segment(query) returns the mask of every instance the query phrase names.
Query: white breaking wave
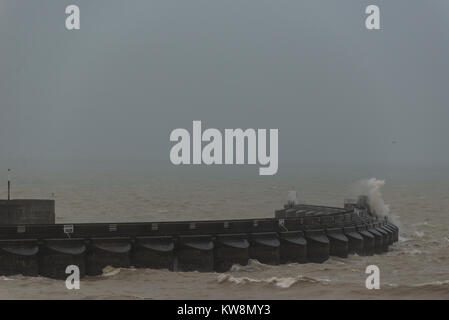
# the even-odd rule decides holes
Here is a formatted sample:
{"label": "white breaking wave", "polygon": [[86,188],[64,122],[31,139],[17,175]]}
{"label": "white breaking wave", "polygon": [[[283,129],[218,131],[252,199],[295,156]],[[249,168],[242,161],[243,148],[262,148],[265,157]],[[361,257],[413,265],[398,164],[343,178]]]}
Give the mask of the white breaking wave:
{"label": "white breaking wave", "polygon": [[247,277],[235,277],[229,274],[220,274],[217,279],[218,283],[226,283],[226,282],[238,285],[251,284],[269,284],[283,289],[288,288],[295,284],[300,283],[318,283],[325,284],[331,281],[327,279],[317,279],[301,275],[296,277],[272,277],[265,279],[258,279]]}
{"label": "white breaking wave", "polygon": [[408,249],[410,250],[405,250],[404,253],[406,254],[415,255],[422,254],[422,251],[418,249]]}
{"label": "white breaking wave", "polygon": [[424,283],[419,284],[411,285],[413,287],[417,287],[434,286],[449,285],[449,280],[445,280],[441,281],[436,281]]}
{"label": "white breaking wave", "polygon": [[121,272],[121,268],[115,268],[111,266],[107,266],[101,271],[103,271],[102,276],[105,277],[113,276],[119,274]]}
{"label": "white breaking wave", "polygon": [[416,223],[411,225],[414,227],[424,226],[427,227],[435,227],[435,225],[430,224],[426,221],[422,222]]}
{"label": "white breaking wave", "polygon": [[244,266],[243,265],[235,264],[231,266],[230,272],[239,272],[243,271],[248,272],[260,271],[265,270],[271,268],[271,266],[262,263],[257,260],[253,259],[249,259],[248,264]]}
{"label": "white breaking wave", "polygon": [[414,233],[416,236],[421,238],[422,237],[426,234],[425,233],[421,231],[415,231],[415,233]]}

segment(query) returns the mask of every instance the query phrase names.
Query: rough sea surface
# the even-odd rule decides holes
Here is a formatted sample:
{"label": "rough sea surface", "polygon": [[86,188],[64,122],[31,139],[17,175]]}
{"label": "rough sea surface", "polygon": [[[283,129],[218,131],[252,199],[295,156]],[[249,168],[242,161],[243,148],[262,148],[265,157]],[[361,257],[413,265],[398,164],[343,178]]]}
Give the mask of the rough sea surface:
{"label": "rough sea surface", "polygon": [[[18,275],[0,278],[0,299],[374,299],[449,299],[449,180],[439,174],[423,175],[395,174],[387,171],[384,176],[375,176],[387,181],[382,190],[384,200],[390,207],[392,218],[400,226],[400,239],[386,254],[363,257],[352,255],[345,259],[332,257],[323,264],[294,264],[270,266],[251,260],[247,266],[234,265],[228,273],[170,272],[166,270],[105,268],[103,276],[82,278],[80,290],[67,290],[64,281]],[[185,174],[177,169],[175,173],[120,173],[16,176],[13,185],[15,198],[45,198],[52,197],[56,200],[57,222],[103,222],[154,221],[272,217],[274,210],[281,207],[291,186],[296,187],[302,203],[342,206],[343,199],[354,196],[354,183],[361,179],[373,177],[368,173],[360,172],[349,174],[286,174],[268,178],[257,176],[257,171],[243,174],[219,174],[207,169]],[[365,288],[366,267],[373,264],[380,268],[380,290],[369,290]],[[1,198],[6,196],[2,189]]]}

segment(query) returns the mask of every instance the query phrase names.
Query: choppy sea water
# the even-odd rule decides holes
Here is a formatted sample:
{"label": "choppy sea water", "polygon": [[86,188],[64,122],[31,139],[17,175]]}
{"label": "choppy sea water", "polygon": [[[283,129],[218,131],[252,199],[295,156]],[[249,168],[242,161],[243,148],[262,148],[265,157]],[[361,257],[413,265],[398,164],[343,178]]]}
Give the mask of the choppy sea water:
{"label": "choppy sea water", "polygon": [[[382,192],[385,202],[389,204],[392,216],[400,227],[400,241],[391,247],[389,253],[367,257],[352,255],[345,259],[332,257],[323,264],[293,264],[270,266],[251,260],[247,266],[235,266],[227,273],[171,272],[165,270],[105,268],[103,276],[82,278],[80,290],[67,290],[64,281],[20,276],[0,277],[0,299],[372,299],[449,299],[449,183],[447,179],[400,176],[387,178]],[[194,175],[138,174],[120,175],[111,173],[99,175],[53,175],[35,177],[17,176],[14,182],[14,198],[44,198],[52,197],[56,200],[57,222],[100,222],[155,221],[271,217],[275,209],[281,207],[291,186],[296,188],[303,203],[341,206],[344,198],[353,196],[352,184],[359,178],[371,178],[363,175],[341,176],[286,175],[269,178],[246,175],[224,175],[202,174]],[[373,263],[380,268],[380,290],[365,289],[365,268]]]}

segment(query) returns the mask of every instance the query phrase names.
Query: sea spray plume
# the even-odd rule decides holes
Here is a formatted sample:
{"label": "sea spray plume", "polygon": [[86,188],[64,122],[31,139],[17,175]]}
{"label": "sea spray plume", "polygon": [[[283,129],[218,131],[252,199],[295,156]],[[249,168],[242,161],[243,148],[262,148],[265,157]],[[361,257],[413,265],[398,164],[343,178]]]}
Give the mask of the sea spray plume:
{"label": "sea spray plume", "polygon": [[292,187],[288,194],[288,196],[287,203],[292,206],[293,206],[298,204],[297,193],[294,188],[295,187]]}
{"label": "sea spray plume", "polygon": [[[356,195],[364,195],[368,197],[368,202],[371,211],[375,214],[380,217],[386,217],[393,223],[398,227],[403,230],[403,226],[399,219],[399,216],[391,214],[389,205],[386,204],[383,199],[382,194],[380,189],[385,185],[385,180],[379,180],[375,178],[369,178],[371,179],[360,180],[355,186],[354,191]],[[408,241],[405,237],[400,241]]]}
{"label": "sea spray plume", "polygon": [[356,189],[357,195],[364,195],[368,197],[370,209],[373,213],[381,217],[388,217],[390,213],[389,207],[384,201],[380,189],[385,184],[385,180],[379,180],[375,178],[369,178],[371,179],[362,180],[357,184]]}

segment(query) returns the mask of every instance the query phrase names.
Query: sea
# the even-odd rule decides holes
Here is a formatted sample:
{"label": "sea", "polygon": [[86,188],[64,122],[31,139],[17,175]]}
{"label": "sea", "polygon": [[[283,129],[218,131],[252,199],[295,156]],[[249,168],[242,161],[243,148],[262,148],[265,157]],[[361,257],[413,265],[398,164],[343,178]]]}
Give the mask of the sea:
{"label": "sea", "polygon": [[[324,263],[291,264],[272,266],[251,259],[247,266],[235,265],[227,272],[174,272],[163,270],[106,267],[101,276],[81,278],[80,290],[67,290],[64,281],[38,277],[27,277],[20,275],[0,276],[0,299],[279,299],[449,299],[449,180],[447,171],[428,168],[390,168],[386,169],[360,168],[335,168],[313,169],[297,167],[284,168],[275,176],[258,176],[256,167],[246,168],[225,167],[220,169],[206,167],[188,168],[180,167],[148,170],[131,168],[111,170],[53,172],[46,170],[13,170],[12,185],[14,198],[47,198],[56,200],[57,223],[162,221],[274,217],[274,210],[281,208],[286,201],[288,192],[292,187],[297,191],[300,203],[342,207],[344,199],[356,197],[360,191],[360,183],[368,178],[378,182],[376,193],[381,199],[391,220],[400,227],[399,241],[390,247],[389,253],[371,256],[350,255],[347,259],[332,257]],[[367,289],[365,284],[368,276],[366,268],[375,264],[380,270],[380,289]],[[0,198],[6,198],[6,188],[1,188]]]}

